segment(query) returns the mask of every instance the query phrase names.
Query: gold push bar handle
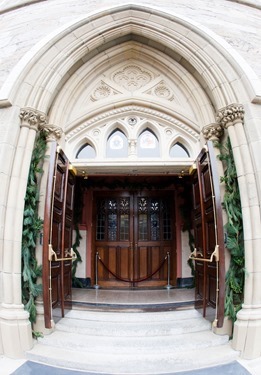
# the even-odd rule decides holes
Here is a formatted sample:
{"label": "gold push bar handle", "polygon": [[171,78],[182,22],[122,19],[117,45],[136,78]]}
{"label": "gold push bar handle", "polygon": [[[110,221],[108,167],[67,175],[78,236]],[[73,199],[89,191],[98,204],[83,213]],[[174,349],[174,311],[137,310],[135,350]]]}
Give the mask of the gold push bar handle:
{"label": "gold push bar handle", "polygon": [[70,250],[66,250],[65,253],[66,256],[70,256],[69,257],[61,258],[57,258],[57,255],[53,249],[51,244],[49,244],[48,251],[49,251],[48,258],[50,262],[53,261],[62,261],[75,260],[77,257],[76,253],[74,252],[72,248]]}
{"label": "gold push bar handle", "polygon": [[216,262],[220,261],[219,260],[219,245],[216,245],[214,250],[211,255],[209,259],[203,258],[198,257],[198,255],[203,256],[201,252],[198,252],[196,248],[195,247],[194,251],[190,254],[189,259],[196,260],[204,262],[212,262],[214,257]]}

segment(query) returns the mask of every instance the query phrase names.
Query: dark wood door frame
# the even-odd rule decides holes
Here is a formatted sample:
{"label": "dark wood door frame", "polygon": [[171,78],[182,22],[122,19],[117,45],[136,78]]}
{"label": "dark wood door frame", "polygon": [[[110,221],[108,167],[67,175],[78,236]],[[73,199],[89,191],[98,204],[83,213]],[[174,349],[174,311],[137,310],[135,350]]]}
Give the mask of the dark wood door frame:
{"label": "dark wood door frame", "polygon": [[[107,241],[96,240],[96,224],[93,227],[93,249],[100,251],[104,263],[109,267],[110,261],[108,257],[110,252],[115,259],[111,258],[113,262],[111,269],[117,274],[116,270],[119,270],[124,260],[129,259],[127,267],[123,273],[118,272],[119,278],[124,278],[128,280],[133,280],[129,284],[120,280],[115,282],[111,279],[111,286],[118,287],[123,287],[152,286],[157,282],[152,279],[149,281],[145,281],[146,275],[150,275],[164,259],[167,245],[172,257],[171,261],[172,273],[172,283],[176,283],[176,251],[174,226],[171,222],[172,230],[172,238],[168,241],[163,241],[163,233],[160,234],[161,238],[157,241],[149,240],[142,240],[138,238],[137,231],[140,224],[138,221],[137,203],[139,198],[143,196],[150,197],[156,197],[158,193],[166,197],[166,191],[162,190],[160,193],[147,191],[139,192],[113,192],[109,191],[105,192],[94,192],[94,205],[95,207],[98,197],[119,197],[122,193],[122,197],[130,197],[130,235],[127,240],[123,241],[116,240],[107,242]],[[159,272],[156,277],[160,274],[162,278],[162,287],[166,281],[167,263]],[[94,206],[93,222],[96,223],[96,209]],[[174,206],[174,191],[169,191],[168,194],[173,195],[172,200]],[[171,215],[174,215],[174,207]],[[104,275],[98,279],[104,279]],[[95,273],[95,265],[93,269]],[[136,280],[140,280],[139,284]],[[160,230],[162,231],[162,225]],[[163,280],[165,276],[165,282]]]}
{"label": "dark wood door frame", "polygon": [[[223,327],[224,313],[225,279],[224,238],[222,212],[216,157],[212,142],[209,141],[206,148],[203,149],[196,160],[197,166],[197,173],[194,177],[193,187],[194,205],[194,223],[196,258],[195,263],[196,291],[196,307],[202,308],[203,316],[206,316],[206,310],[209,305],[216,309],[215,324],[219,327]],[[213,252],[216,252],[217,256],[213,256]]]}

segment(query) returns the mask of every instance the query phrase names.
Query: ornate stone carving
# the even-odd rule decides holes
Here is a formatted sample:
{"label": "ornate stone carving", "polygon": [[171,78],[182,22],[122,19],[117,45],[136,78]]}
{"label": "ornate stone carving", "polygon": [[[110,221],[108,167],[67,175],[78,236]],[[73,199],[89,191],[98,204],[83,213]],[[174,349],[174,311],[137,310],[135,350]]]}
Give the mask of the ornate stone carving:
{"label": "ornate stone carving", "polygon": [[129,117],[128,120],[128,124],[132,126],[136,125],[138,121],[136,117]]}
{"label": "ornate stone carving", "polygon": [[233,125],[237,122],[243,122],[244,118],[244,110],[243,105],[239,104],[232,104],[228,106],[219,110],[216,117],[217,118],[217,122],[225,128],[226,128],[231,125]]}
{"label": "ornate stone carving", "polygon": [[94,90],[90,96],[91,101],[96,101],[110,97],[108,96],[119,94],[119,92],[104,82],[102,80],[100,83]]}
{"label": "ornate stone carving", "polygon": [[134,65],[128,65],[119,71],[118,71],[112,75],[112,80],[119,85],[122,86],[129,91],[133,91],[139,89],[150,82],[154,77],[154,76],[151,72],[133,64]]}
{"label": "ornate stone carving", "polygon": [[136,154],[137,140],[135,139],[130,139],[128,140],[130,151],[130,155],[132,155]]}
{"label": "ornate stone carving", "polygon": [[45,132],[47,141],[56,141],[60,139],[63,133],[63,131],[61,128],[54,125],[49,124],[45,124],[45,125],[40,126],[40,130],[44,131]]}
{"label": "ornate stone carving", "polygon": [[38,130],[40,126],[45,125],[47,121],[47,119],[46,115],[42,112],[29,107],[24,107],[26,108],[21,108],[19,118],[20,116],[21,123],[21,127],[26,127],[34,129],[36,131]]}
{"label": "ornate stone carving", "polygon": [[122,116],[122,114],[131,113],[140,113],[144,115],[143,117],[156,117],[172,123],[177,127],[181,129],[192,137],[196,140],[199,140],[198,132],[193,129],[175,118],[169,115],[153,109],[136,105],[128,105],[130,106],[125,106],[113,109],[100,114],[96,116],[76,127],[66,134],[65,140],[67,141],[73,137],[79,132],[92,126],[105,118],[108,118],[118,116]]}
{"label": "ornate stone carving", "polygon": [[203,135],[206,140],[218,141],[223,135],[224,131],[223,127],[219,124],[215,123],[213,123],[204,127],[202,130]]}
{"label": "ornate stone carving", "polygon": [[164,99],[171,101],[174,99],[174,95],[173,92],[164,81],[162,81],[157,84],[157,85],[150,89],[145,92],[146,94],[158,96],[156,97]]}

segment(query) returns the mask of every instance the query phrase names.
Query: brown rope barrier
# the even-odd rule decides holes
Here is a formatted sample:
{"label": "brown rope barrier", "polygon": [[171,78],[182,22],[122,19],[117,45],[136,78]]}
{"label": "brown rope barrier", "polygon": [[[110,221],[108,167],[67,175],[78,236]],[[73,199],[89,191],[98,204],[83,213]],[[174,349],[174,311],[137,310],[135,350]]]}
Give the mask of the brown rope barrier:
{"label": "brown rope barrier", "polygon": [[149,275],[145,277],[137,279],[133,279],[133,280],[123,278],[118,275],[109,269],[105,264],[100,257],[98,253],[97,254],[98,259],[106,270],[113,276],[117,279],[124,282],[138,283],[143,281],[147,280],[156,274],[161,269],[165,262],[168,257],[168,254],[166,255],[164,259],[156,270]]}

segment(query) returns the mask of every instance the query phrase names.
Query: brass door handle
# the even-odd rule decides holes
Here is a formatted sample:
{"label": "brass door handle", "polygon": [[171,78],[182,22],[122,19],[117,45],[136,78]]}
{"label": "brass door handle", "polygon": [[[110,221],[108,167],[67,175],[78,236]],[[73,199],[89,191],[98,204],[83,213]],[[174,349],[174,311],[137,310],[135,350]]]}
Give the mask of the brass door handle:
{"label": "brass door handle", "polygon": [[65,251],[65,255],[70,257],[61,258],[57,258],[57,254],[56,253],[53,249],[51,244],[49,244],[48,249],[49,253],[48,254],[48,258],[50,262],[53,261],[63,261],[74,260],[78,257],[77,256],[73,249],[67,250]]}
{"label": "brass door handle", "polygon": [[214,250],[211,255],[209,259],[207,258],[201,258],[197,256],[199,255],[203,256],[201,252],[198,252],[196,248],[194,250],[190,255],[188,259],[196,260],[204,262],[212,262],[214,257],[216,262],[220,261],[219,260],[219,245],[216,245]]}

